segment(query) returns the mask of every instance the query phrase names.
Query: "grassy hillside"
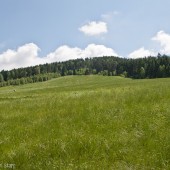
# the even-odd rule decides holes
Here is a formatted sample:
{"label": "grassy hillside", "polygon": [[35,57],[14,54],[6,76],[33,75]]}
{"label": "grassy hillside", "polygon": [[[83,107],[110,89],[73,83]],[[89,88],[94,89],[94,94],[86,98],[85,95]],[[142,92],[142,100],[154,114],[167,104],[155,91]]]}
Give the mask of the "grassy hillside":
{"label": "grassy hillside", "polygon": [[24,170],[31,170],[74,169],[118,169],[122,170],[131,169],[170,169],[170,79],[134,80],[117,77],[89,76],[71,76],[69,77],[63,77],[45,82],[20,86],[0,88],[0,169],[2,169],[8,164],[15,164],[15,169]]}

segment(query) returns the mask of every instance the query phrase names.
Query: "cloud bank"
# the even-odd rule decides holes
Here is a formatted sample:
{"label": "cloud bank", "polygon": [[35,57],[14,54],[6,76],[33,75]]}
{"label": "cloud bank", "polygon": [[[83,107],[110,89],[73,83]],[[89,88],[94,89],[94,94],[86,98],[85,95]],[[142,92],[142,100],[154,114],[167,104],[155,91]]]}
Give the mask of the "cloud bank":
{"label": "cloud bank", "polygon": [[91,21],[93,22],[90,22],[87,24],[79,28],[79,31],[83,32],[85,35],[90,36],[98,36],[100,35],[108,32],[107,25],[107,23],[101,21],[99,22]]}
{"label": "cloud bank", "polygon": [[170,54],[170,35],[166,33],[163,31],[159,31],[156,36],[152,38],[153,41],[157,41],[159,44],[160,42],[161,48],[160,52],[164,54]]}
{"label": "cloud bank", "polygon": [[5,69],[5,70],[10,69],[16,68],[29,66],[38,64],[40,61],[39,57],[38,56],[38,51],[40,50],[36,44],[30,43],[31,44],[26,44],[20,47],[16,50],[12,50],[10,49],[5,52],[1,54],[0,55],[0,70]]}
{"label": "cloud bank", "polygon": [[134,51],[128,55],[128,58],[139,58],[151,56],[156,56],[158,52],[162,54],[170,55],[170,35],[164,32],[165,31],[160,31],[152,38],[150,39],[153,41],[155,41],[159,43],[160,45],[160,50],[158,51],[157,52],[152,49],[153,50],[148,49],[148,50],[143,47],[140,48]]}
{"label": "cloud bank", "polygon": [[[0,55],[0,70],[9,70],[15,68],[25,67],[40,64],[55,62],[70,60],[70,59],[85,58],[99,57],[106,56],[120,56],[111,48],[109,48],[103,45],[89,44],[86,48],[82,49],[77,47],[70,47],[66,45],[58,47],[54,52],[52,52],[46,56],[42,57],[37,54],[40,50],[40,49],[37,45],[33,43],[29,43],[22,46],[15,50],[8,49],[8,50],[1,54]],[[170,34],[168,34],[163,31],[159,31],[151,40],[158,42],[160,45],[160,50],[156,52],[154,51],[156,50],[145,49],[144,47],[138,48],[140,49],[135,50],[128,55],[128,58],[140,58],[150,56],[156,56],[158,52],[169,55],[170,53]]]}
{"label": "cloud bank", "polygon": [[137,58],[141,58],[150,56],[154,56],[157,54],[153,51],[149,50],[147,50],[143,47],[134,51],[128,55],[128,58],[132,58],[136,59]]}
{"label": "cloud bank", "polygon": [[0,55],[0,70],[9,70],[15,68],[25,67],[40,64],[55,62],[64,61],[71,59],[84,58],[108,56],[118,56],[118,55],[114,50],[103,45],[89,44],[85,49],[81,49],[77,47],[72,48],[66,45],[58,47],[55,51],[51,53],[44,57],[40,57],[37,53],[41,50],[40,49],[37,45],[33,43],[23,45],[16,50],[10,50],[10,49]]}

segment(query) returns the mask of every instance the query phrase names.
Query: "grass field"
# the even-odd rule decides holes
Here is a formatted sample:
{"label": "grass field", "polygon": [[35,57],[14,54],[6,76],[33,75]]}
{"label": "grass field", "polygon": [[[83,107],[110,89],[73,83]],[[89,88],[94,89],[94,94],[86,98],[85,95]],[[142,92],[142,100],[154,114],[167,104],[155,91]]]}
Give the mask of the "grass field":
{"label": "grass field", "polygon": [[51,170],[55,169],[68,170],[94,169],[119,170],[153,170],[155,169],[166,170],[170,169],[170,79],[134,80],[118,77],[90,76],[70,76],[55,79],[45,82],[20,86],[0,88],[0,169],[12,169],[9,164],[13,164],[14,169],[21,170]]}

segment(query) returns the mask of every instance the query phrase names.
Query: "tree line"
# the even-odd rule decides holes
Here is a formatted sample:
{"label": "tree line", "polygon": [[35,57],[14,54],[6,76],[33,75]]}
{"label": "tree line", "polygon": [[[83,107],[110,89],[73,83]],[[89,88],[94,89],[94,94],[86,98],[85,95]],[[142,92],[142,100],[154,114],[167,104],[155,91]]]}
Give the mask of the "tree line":
{"label": "tree line", "polygon": [[35,66],[28,67],[9,70],[2,70],[0,73],[0,86],[15,85],[38,82],[46,81],[52,78],[55,78],[60,76],[75,75],[86,75],[95,74],[107,76],[122,76],[136,79],[151,78],[155,78],[170,77],[170,57],[166,55],[161,55],[159,53],[157,57],[151,57],[153,56],[143,58],[135,59],[122,58],[110,56],[100,57],[81,59],[71,60],[63,62],[56,62],[48,64],[48,63]]}

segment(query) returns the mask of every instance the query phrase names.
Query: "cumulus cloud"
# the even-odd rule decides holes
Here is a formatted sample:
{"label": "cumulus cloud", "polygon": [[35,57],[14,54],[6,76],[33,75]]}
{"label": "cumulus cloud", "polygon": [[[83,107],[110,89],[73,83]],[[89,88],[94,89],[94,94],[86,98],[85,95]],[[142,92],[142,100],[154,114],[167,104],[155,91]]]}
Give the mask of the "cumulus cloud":
{"label": "cumulus cloud", "polygon": [[107,33],[108,32],[107,27],[107,23],[101,21],[99,22],[91,21],[93,22],[90,22],[87,24],[79,28],[79,31],[83,32],[85,35],[92,36],[96,36],[100,35],[104,33]]}
{"label": "cumulus cloud", "polygon": [[88,47],[84,49],[86,50],[83,50],[82,54],[82,58],[90,57],[94,57],[97,56],[95,57],[108,56],[118,56],[118,55],[113,49],[103,46],[105,45],[99,45],[91,44],[87,46]]}
{"label": "cumulus cloud", "polygon": [[77,47],[72,48],[68,46],[62,46],[58,48],[53,52],[47,55],[47,57],[43,58],[48,62],[61,61],[65,61],[71,59],[84,58],[108,56],[118,56],[118,55],[114,50],[103,45],[89,44],[85,49],[81,49]]}
{"label": "cumulus cloud", "polygon": [[152,50],[147,50],[143,47],[134,51],[128,55],[128,58],[132,58],[136,59],[137,58],[141,58],[150,56],[154,56],[157,54]]}
{"label": "cumulus cloud", "polygon": [[170,34],[168,34],[163,31],[159,31],[153,38],[150,39],[157,42],[160,44],[160,48],[157,52],[157,53],[153,50],[148,50],[143,47],[134,51],[128,55],[128,58],[140,58],[150,56],[156,56],[158,52],[162,54],[170,55]]}
{"label": "cumulus cloud", "polygon": [[0,55],[0,70],[5,69],[5,70],[9,70],[15,68],[30,66],[41,64],[54,62],[65,61],[71,59],[95,57],[110,56],[118,56],[116,52],[114,50],[103,45],[90,44],[84,49],[83,49],[76,47],[73,48],[65,45],[59,47],[53,52],[44,57],[40,57],[37,53],[41,50],[40,49],[37,45],[33,43],[23,45],[16,50],[12,50],[10,49]]}
{"label": "cumulus cloud", "polygon": [[70,59],[74,59],[79,58],[77,57],[81,55],[81,51],[82,51],[81,49],[76,47],[72,48],[66,45],[62,46],[61,46],[54,51],[47,55],[47,57],[43,58],[50,62],[53,61],[51,62],[58,61],[65,61]]}
{"label": "cumulus cloud", "polygon": [[156,41],[160,43],[161,47],[160,53],[161,52],[163,54],[170,54],[170,35],[166,33],[163,31],[159,31],[156,35],[156,36],[151,39],[154,41]]}
{"label": "cumulus cloud", "polygon": [[38,52],[40,50],[36,44],[30,43],[31,44],[26,44],[18,48],[17,50],[13,50],[9,49],[5,52],[1,54],[0,55],[0,70],[5,69],[9,69],[21,67],[29,66],[33,64],[35,65],[39,63]]}

